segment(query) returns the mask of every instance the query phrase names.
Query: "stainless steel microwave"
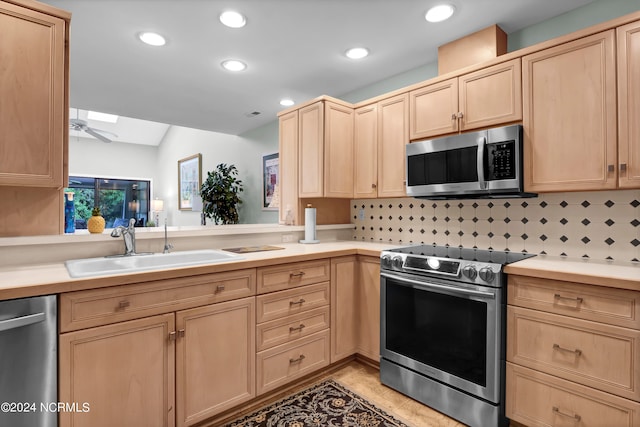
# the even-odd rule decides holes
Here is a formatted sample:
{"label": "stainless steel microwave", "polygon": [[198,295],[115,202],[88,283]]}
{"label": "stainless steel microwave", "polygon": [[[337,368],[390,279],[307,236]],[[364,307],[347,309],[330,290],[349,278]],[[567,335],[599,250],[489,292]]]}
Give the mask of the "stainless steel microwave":
{"label": "stainless steel microwave", "polygon": [[512,125],[434,139],[417,141],[406,145],[406,191],[408,196],[429,199],[490,198],[533,197],[537,194],[524,192],[523,179],[523,131],[521,125]]}

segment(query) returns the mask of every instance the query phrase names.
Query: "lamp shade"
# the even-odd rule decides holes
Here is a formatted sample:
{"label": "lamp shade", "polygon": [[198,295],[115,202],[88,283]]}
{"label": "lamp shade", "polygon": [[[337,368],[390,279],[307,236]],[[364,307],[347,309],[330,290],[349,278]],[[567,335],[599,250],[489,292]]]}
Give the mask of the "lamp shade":
{"label": "lamp shade", "polygon": [[164,203],[163,200],[159,199],[153,199],[151,203],[152,211],[156,212],[163,211],[163,207]]}

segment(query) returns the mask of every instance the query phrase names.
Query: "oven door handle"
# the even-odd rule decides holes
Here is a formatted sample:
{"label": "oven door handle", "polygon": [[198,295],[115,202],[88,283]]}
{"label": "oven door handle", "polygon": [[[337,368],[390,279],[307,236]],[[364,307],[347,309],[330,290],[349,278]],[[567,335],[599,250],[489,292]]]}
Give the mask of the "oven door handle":
{"label": "oven door handle", "polygon": [[380,276],[402,282],[427,288],[432,288],[444,291],[447,293],[452,294],[481,297],[487,299],[495,299],[495,294],[493,293],[480,291],[469,289],[465,289],[432,283],[425,282],[411,279],[383,272],[381,272]]}

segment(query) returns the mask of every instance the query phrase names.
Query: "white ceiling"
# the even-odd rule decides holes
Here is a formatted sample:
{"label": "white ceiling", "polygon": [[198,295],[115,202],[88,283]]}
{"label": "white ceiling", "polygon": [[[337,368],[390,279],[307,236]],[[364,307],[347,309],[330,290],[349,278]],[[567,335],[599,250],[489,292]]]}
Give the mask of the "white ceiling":
{"label": "white ceiling", "polygon": [[[95,120],[88,119],[88,111],[75,108],[70,108],[69,115],[70,119],[79,119],[87,121],[87,126],[102,134],[113,141],[119,142],[158,146],[164,137],[170,125],[168,124],[119,116],[116,123],[111,123]],[[97,139],[87,133],[82,131],[76,131],[69,129],[69,138],[84,138]]]}
{"label": "white ceiling", "polygon": [[[325,94],[336,97],[436,60],[438,46],[496,23],[510,33],[591,2],[592,0],[451,0],[458,10],[453,18],[443,23],[429,24],[424,19],[425,11],[437,0],[42,0],[47,3],[72,12],[70,51],[70,106],[152,121],[232,134],[238,134],[275,120],[281,98],[288,97],[300,102]],[[229,8],[247,15],[247,26],[241,29],[227,28],[218,21],[219,14]],[[144,45],[135,36],[142,31],[155,31],[167,36],[168,44],[161,48]],[[228,58],[241,59],[249,65],[247,71],[233,74],[222,69],[219,63]],[[368,58],[356,62],[343,56],[347,48],[364,45],[372,52]],[[262,114],[248,117],[248,113],[257,112]]]}

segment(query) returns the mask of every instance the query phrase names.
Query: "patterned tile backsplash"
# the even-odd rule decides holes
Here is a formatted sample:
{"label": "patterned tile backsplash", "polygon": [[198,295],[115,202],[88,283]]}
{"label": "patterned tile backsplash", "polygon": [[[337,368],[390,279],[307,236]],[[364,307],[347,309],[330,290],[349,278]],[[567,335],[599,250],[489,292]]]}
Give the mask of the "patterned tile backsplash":
{"label": "patterned tile backsplash", "polygon": [[434,201],[410,198],[390,199],[356,199],[352,201],[351,212],[354,225],[354,239],[359,240],[400,244],[431,244],[461,247],[514,251],[561,256],[590,258],[600,260],[610,259],[640,262],[640,190],[622,190],[618,191],[560,193],[540,194],[537,198],[517,199],[498,199]]}

